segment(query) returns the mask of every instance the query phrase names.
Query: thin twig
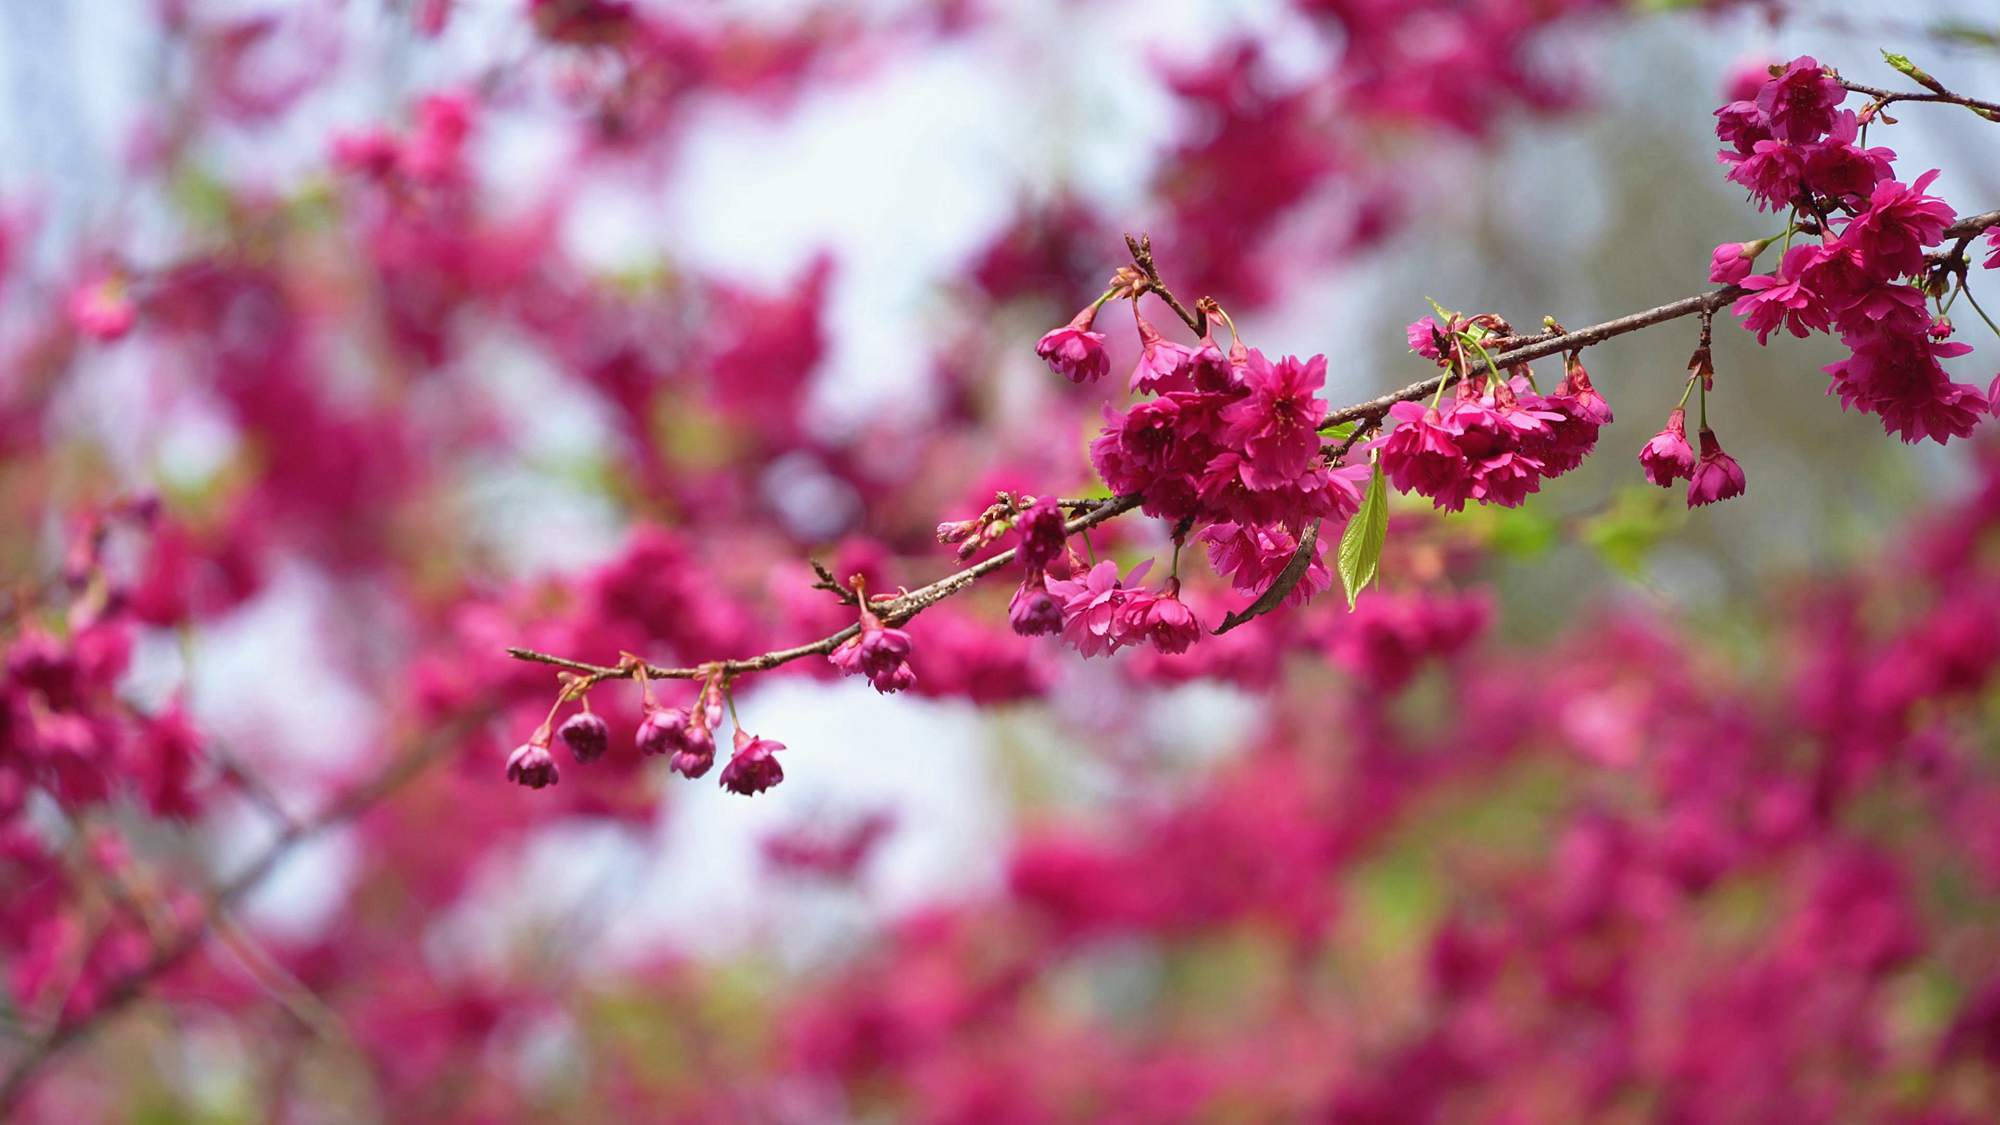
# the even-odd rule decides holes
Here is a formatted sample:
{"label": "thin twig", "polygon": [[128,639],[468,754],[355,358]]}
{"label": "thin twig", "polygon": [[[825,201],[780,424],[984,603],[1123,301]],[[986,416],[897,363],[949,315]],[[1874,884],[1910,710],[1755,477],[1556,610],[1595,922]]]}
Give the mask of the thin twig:
{"label": "thin twig", "polygon": [[284,857],[300,844],[361,814],[410,780],[451,747],[484,716],[483,711],[455,722],[410,749],[368,780],[343,793],[311,819],[288,826],[243,870],[215,890],[203,915],[170,940],[156,945],[145,963],[110,982],[96,1005],[78,1015],[64,1015],[43,1035],[14,1060],[0,1086],[0,1120],[8,1119],[45,1063],[143,995],[148,986],[199,950],[232,907],[263,881]]}
{"label": "thin twig", "polygon": [[1948,92],[1916,92],[1894,91],[1851,82],[1843,78],[1837,80],[1840,86],[1847,91],[1863,94],[1875,99],[1876,109],[1897,102],[1927,102],[1960,105],[1980,112],[1984,115],[1997,115],[1988,119],[2000,120],[2000,103],[1989,102]]}
{"label": "thin twig", "polygon": [[1148,289],[1154,293],[1201,339],[1208,335],[1207,314],[1198,301],[1194,312],[1190,312],[1162,281],[1153,257],[1149,234],[1142,233],[1137,239],[1127,233],[1125,240],[1136,268],[1145,276]]}
{"label": "thin twig", "polygon": [[[663,668],[645,665],[647,677],[659,679],[705,679],[719,674],[725,677],[768,670],[805,657],[827,654],[860,631],[857,623],[815,642],[744,659],[719,661],[686,668]],[[1017,551],[1011,548],[942,579],[906,593],[875,609],[879,616],[892,625],[900,625],[928,607],[970,585],[979,578],[1013,562]],[[511,646],[506,652],[518,659],[542,663],[583,675],[585,688],[607,680],[632,678],[638,666],[602,666]],[[1065,523],[1066,531],[1073,534],[1136,508],[1141,501],[1136,495],[1099,501],[1090,511]]]}
{"label": "thin twig", "polygon": [[[1647,327],[1692,315],[1708,317],[1748,291],[1736,286],[1728,286],[1574,331],[1509,337],[1514,345],[1491,356],[1494,365],[1502,368],[1586,347]],[[718,674],[729,676],[767,670],[808,656],[825,655],[860,631],[856,624],[812,643],[747,658],[680,668],[645,667],[648,677],[667,679],[702,679]],[[1362,423],[1333,451],[1336,462],[1379,426],[1390,407],[1399,402],[1421,400],[1457,379],[1453,373],[1417,382],[1398,391],[1329,412],[1319,428],[1324,431],[1348,422]],[[901,624],[925,608],[961,590],[980,577],[1013,562],[1015,551],[1010,549],[938,581],[909,592],[878,608],[879,615],[893,624]],[[631,678],[636,668],[597,665],[512,646],[506,652],[518,659],[541,663],[583,675],[582,689],[607,680]],[[1069,532],[1078,532],[1138,507],[1142,497],[1125,496],[1103,501],[1066,525]],[[1944,230],[1944,238],[1968,240],[1979,232],[2000,225],[2000,209],[1963,219]],[[1126,237],[1137,267],[1151,280],[1155,275],[1148,241]],[[1200,324],[1161,288],[1155,289],[1194,329]],[[1473,375],[1487,370],[1484,360],[1470,368]]]}
{"label": "thin twig", "polygon": [[[1525,342],[1493,355],[1493,364],[1505,367],[1585,347],[1659,323],[1716,309],[1746,292],[1739,287],[1729,286],[1572,332],[1560,334],[1544,334],[1524,338]],[[1329,412],[1321,427],[1322,431],[1346,422],[1381,417],[1398,402],[1419,400],[1456,381],[1457,375],[1445,373],[1368,401]],[[1488,369],[1483,360],[1471,366],[1470,374],[1480,374]]]}

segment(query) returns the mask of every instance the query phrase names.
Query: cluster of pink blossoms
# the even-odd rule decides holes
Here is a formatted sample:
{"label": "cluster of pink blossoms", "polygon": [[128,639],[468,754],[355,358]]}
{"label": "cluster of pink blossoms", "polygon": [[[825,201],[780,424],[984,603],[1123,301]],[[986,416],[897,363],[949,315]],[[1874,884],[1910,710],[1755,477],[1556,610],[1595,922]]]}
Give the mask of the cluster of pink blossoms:
{"label": "cluster of pink blossoms", "polygon": [[[1128,383],[1131,393],[1149,396],[1123,412],[1104,407],[1105,427],[1090,445],[1091,460],[1107,486],[1121,494],[1139,496],[1145,514],[1177,523],[1177,543],[1191,536],[1207,545],[1211,564],[1241,593],[1260,593],[1292,559],[1309,527],[1323,519],[1344,520],[1358,508],[1367,467],[1333,468],[1323,458],[1319,430],[1328,406],[1317,393],[1325,382],[1326,358],[1270,358],[1236,339],[1226,355],[1210,335],[1194,347],[1167,340],[1136,308],[1141,287],[1130,291],[1141,353]],[[1203,632],[1193,613],[1180,599],[1178,577],[1170,576],[1159,592],[1132,589],[1150,566],[1145,563],[1121,580],[1113,563],[1070,563],[1071,579],[1047,582],[1044,569],[1064,555],[1060,512],[1048,504],[1023,514],[1021,555],[1029,574],[1012,602],[1010,620],[1023,635],[1059,632],[1087,656],[1107,654],[1123,646],[1149,642],[1161,653],[1183,653]],[[1066,326],[1044,336],[1037,349],[1056,371],[1078,381],[1094,381],[1110,371],[1102,333],[1091,331],[1094,305]],[[1286,605],[1297,604],[1332,585],[1316,544],[1304,578],[1287,596]]]}
{"label": "cluster of pink blossoms", "polygon": [[[1892,150],[1857,143],[1864,116],[1838,107],[1848,93],[1832,72],[1807,55],[1778,68],[1753,99],[1734,102],[1717,111],[1721,162],[1730,166],[1727,178],[1747,188],[1760,207],[1791,214],[1785,250],[1772,274],[1752,274],[1757,256],[1775,239],[1717,247],[1711,279],[1750,290],[1732,309],[1763,342],[1780,327],[1796,336],[1837,331],[1852,356],[1825,367],[1844,406],[1879,415],[1886,431],[1910,442],[1964,437],[1991,408],[1993,393],[1951,380],[1938,361],[1970,352],[1969,345],[1952,341],[1950,319],[1933,315],[1926,300],[1944,297],[1945,276],[1933,275],[1926,249],[1937,245],[1956,216],[1950,205],[1925,192],[1940,173],[1932,169],[1908,185],[1895,179]],[[1818,235],[1793,245],[1792,235]]]}
{"label": "cluster of pink blossoms", "polygon": [[909,635],[901,629],[888,627],[868,606],[864,588],[857,584],[856,589],[860,615],[859,630],[856,635],[837,646],[827,659],[846,675],[864,675],[879,694],[888,694],[914,687],[917,677],[907,661],[913,649]]}
{"label": "cluster of pink blossoms", "polygon": [[[1488,379],[1482,372],[1459,380],[1453,402],[1445,408],[1401,401],[1390,408],[1387,415],[1400,423],[1380,444],[1381,463],[1390,481],[1400,490],[1430,497],[1438,510],[1461,511],[1467,499],[1514,508],[1539,489],[1541,481],[1572,471],[1595,446],[1600,427],[1612,421],[1611,408],[1593,386],[1577,354],[1569,355],[1562,384],[1548,397],[1536,393],[1530,376],[1509,372],[1507,378]],[[1454,318],[1443,328],[1427,316],[1408,327],[1412,349],[1444,366],[1469,371],[1468,346],[1482,346],[1481,335],[1507,329],[1492,317]]]}

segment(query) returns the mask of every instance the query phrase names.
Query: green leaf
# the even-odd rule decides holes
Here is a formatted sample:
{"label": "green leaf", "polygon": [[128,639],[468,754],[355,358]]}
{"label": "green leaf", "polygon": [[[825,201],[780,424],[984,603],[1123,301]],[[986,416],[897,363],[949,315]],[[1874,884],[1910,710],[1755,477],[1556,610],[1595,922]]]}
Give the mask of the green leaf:
{"label": "green leaf", "polygon": [[1681,517],[1666,501],[1667,494],[1651,486],[1633,485],[1620,491],[1608,511],[1588,521],[1583,528],[1583,536],[1608,566],[1629,577],[1638,577],[1650,552],[1680,521]]}
{"label": "green leaf", "polygon": [[1495,549],[1507,555],[1524,558],[1533,557],[1546,551],[1557,542],[1561,528],[1555,519],[1545,514],[1539,507],[1524,506],[1517,508],[1501,508],[1494,511],[1488,540]]}
{"label": "green leaf", "polygon": [[1343,534],[1338,551],[1339,569],[1351,611],[1359,593],[1376,578],[1381,554],[1386,541],[1387,519],[1387,495],[1386,478],[1379,459],[1375,459],[1369,485],[1360,508],[1350,520]]}
{"label": "green leaf", "polygon": [[1335,440],[1343,440],[1352,435],[1360,423],[1351,421],[1342,423],[1322,431],[1328,437]]}
{"label": "green leaf", "polygon": [[1881,53],[1888,64],[1894,69],[1932,91],[1938,93],[1946,93],[1945,88],[1934,78],[1919,68],[1906,56],[1882,49]]}

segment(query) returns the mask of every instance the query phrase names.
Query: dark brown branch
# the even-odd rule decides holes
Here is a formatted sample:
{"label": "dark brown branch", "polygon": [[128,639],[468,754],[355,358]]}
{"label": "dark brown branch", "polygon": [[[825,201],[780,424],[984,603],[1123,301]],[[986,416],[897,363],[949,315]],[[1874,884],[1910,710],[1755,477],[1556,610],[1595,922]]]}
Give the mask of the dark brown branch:
{"label": "dark brown branch", "polygon": [[[1667,321],[1715,310],[1744,294],[1745,290],[1730,286],[1571,332],[1518,338],[1523,342],[1492,355],[1495,364],[1504,367],[1587,347],[1624,334]],[[1419,400],[1456,381],[1456,374],[1445,374],[1416,383],[1397,391],[1362,403],[1329,412],[1320,429],[1325,430],[1346,422],[1381,418],[1397,402]],[[1483,360],[1472,366],[1473,375],[1487,371]]]}
{"label": "dark brown branch", "polygon": [[[1507,337],[1512,345],[1493,355],[1494,364],[1505,367],[1584,348],[1643,328],[1692,315],[1708,317],[1747,291],[1728,286],[1574,331]],[[1389,408],[1399,402],[1421,400],[1457,379],[1449,373],[1416,383],[1395,392],[1329,412],[1320,428],[1324,431],[1349,422],[1361,423],[1332,452],[1336,463],[1381,425]],[[859,631],[856,624],[812,643],[740,660],[730,660],[683,668],[645,668],[652,678],[699,679],[718,674],[729,676],[767,670],[808,656],[825,655]],[[1015,551],[1011,549],[876,607],[879,615],[896,625],[1014,560]],[[597,665],[521,648],[506,650],[517,659],[542,663],[582,675],[582,689],[607,680],[631,678],[634,668]],[[1961,240],[1955,251],[1938,253],[1940,262],[1962,256],[1964,243],[1982,231],[2000,225],[2000,209],[1958,221],[1944,231],[1944,238]],[[1065,526],[1073,533],[1137,508],[1141,497],[1129,496],[1103,501]],[[1150,248],[1147,241],[1126,236],[1136,264],[1152,280]],[[1195,329],[1205,329],[1161,288],[1155,290]],[[1472,371],[1483,372],[1487,367],[1482,360]],[[1065,507],[1081,502],[1062,500]]]}
{"label": "dark brown branch", "polygon": [[1837,80],[1844,90],[1872,97],[1876,109],[1897,102],[1926,102],[1959,105],[1976,111],[1990,120],[2000,121],[2000,104],[1967,97],[1946,91],[1915,92],[1893,91],[1851,82],[1843,78]]}
{"label": "dark brown branch", "polygon": [[1161,279],[1152,254],[1149,234],[1143,234],[1136,239],[1127,233],[1125,239],[1135,266],[1145,277],[1148,289],[1156,295],[1193,331],[1197,338],[1204,338],[1208,335],[1207,314],[1199,302],[1192,313],[1178,300]]}
{"label": "dark brown branch", "polygon": [[[1505,367],[1593,345],[1649,326],[1692,315],[1711,315],[1747,292],[1739,287],[1729,286],[1567,333],[1520,337],[1515,344],[1493,355],[1494,364]],[[1320,429],[1326,430],[1346,422],[1382,417],[1395,403],[1422,399],[1457,380],[1455,375],[1446,374],[1419,382],[1387,395],[1329,412]],[[2000,225],[2000,209],[1959,220],[1942,233],[1945,240],[1959,240],[1953,251],[1936,253],[1935,261],[1941,263],[1963,258],[1964,245],[1981,232]],[[1472,367],[1473,374],[1486,372],[1483,360]]]}
{"label": "dark brown branch", "polygon": [[[717,674],[729,677],[745,673],[765,671],[808,656],[825,655],[858,632],[858,623],[812,643],[744,659],[719,661],[688,668],[663,668],[646,665],[647,676],[662,679],[704,679]],[[1017,551],[1011,548],[942,579],[911,591],[875,608],[877,613],[890,625],[900,625],[937,602],[958,592],[979,578],[1013,562]],[[631,678],[636,669],[632,666],[610,667],[586,663],[521,648],[507,649],[514,658],[546,664],[583,675],[585,688],[607,680]],[[1132,510],[1141,502],[1137,495],[1102,500],[1090,511],[1065,523],[1066,530],[1072,534]]]}

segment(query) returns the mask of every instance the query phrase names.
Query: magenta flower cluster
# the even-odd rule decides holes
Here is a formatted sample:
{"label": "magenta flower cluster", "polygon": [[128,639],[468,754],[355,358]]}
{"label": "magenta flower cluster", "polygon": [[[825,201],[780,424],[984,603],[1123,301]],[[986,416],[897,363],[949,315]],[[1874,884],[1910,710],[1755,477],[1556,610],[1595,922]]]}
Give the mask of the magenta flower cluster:
{"label": "magenta flower cluster", "polygon": [[[1489,380],[1483,373],[1460,381],[1451,403],[1443,409],[1414,402],[1397,402],[1387,413],[1398,425],[1380,445],[1382,465],[1396,489],[1427,496],[1439,510],[1462,511],[1467,500],[1515,508],[1544,481],[1575,469],[1596,444],[1600,427],[1612,422],[1612,412],[1577,357],[1570,356],[1562,383],[1548,397],[1537,394],[1526,376]],[[1454,337],[1440,353],[1432,343],[1442,335],[1429,317],[1410,327],[1411,346],[1440,360],[1453,355],[1463,360],[1463,343]]]}
{"label": "magenta flower cluster", "polygon": [[1808,56],[1793,60],[1762,86],[1753,100],[1735,101],[1716,112],[1727,178],[1747,188],[1760,207],[1791,214],[1793,235],[1771,274],[1751,274],[1751,264],[1764,243],[1726,244],[1716,249],[1714,278],[1748,289],[1733,310],[1762,343],[1781,329],[1801,338],[1813,332],[1837,333],[1851,356],[1824,367],[1843,406],[1878,415],[1886,432],[1909,442],[1965,437],[1990,410],[1994,392],[1953,381],[1939,362],[1971,351],[1952,339],[1950,321],[1934,316],[1927,305],[1928,260],[1927,249],[1938,245],[1956,212],[1927,190],[1940,174],[1932,169],[1906,184],[1895,178],[1893,150],[1858,146],[1859,115],[1839,108],[1847,93],[1830,71]]}
{"label": "magenta flower cluster", "polygon": [[[1122,412],[1105,407],[1102,433],[1090,443],[1090,457],[1102,480],[1117,493],[1139,496],[1145,513],[1177,524],[1210,547],[1210,563],[1241,592],[1256,593],[1290,560],[1307,525],[1326,519],[1344,521],[1360,503],[1358,480],[1367,469],[1332,469],[1321,456],[1320,427],[1328,407],[1318,393],[1325,383],[1326,357],[1272,359],[1238,340],[1226,355],[1210,337],[1193,347],[1169,341],[1134,307],[1141,352],[1128,384],[1131,391],[1148,397]],[[1050,588],[1062,606],[1064,636],[1093,656],[1144,639],[1161,652],[1182,652],[1201,634],[1192,614],[1180,601],[1175,580],[1156,594],[1137,595],[1101,566]],[[1048,622],[1033,565],[1017,601],[1016,628],[1025,632],[1045,630]],[[1300,600],[1328,587],[1332,578],[1316,552],[1306,579],[1291,595]],[[1124,607],[1113,625],[1109,606]],[[1088,626],[1077,626],[1079,614],[1091,614]]]}

